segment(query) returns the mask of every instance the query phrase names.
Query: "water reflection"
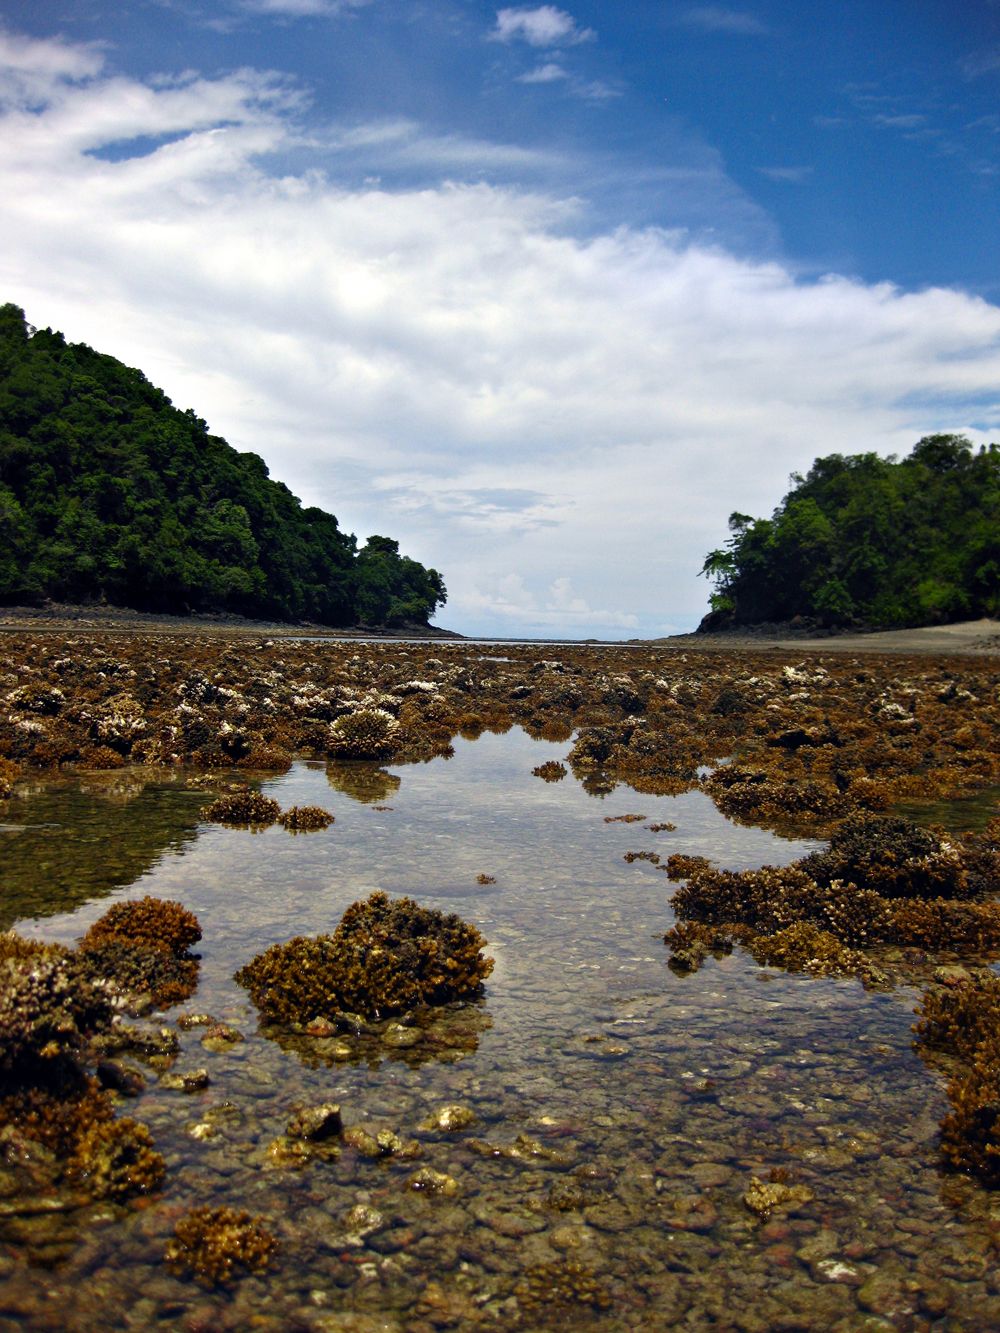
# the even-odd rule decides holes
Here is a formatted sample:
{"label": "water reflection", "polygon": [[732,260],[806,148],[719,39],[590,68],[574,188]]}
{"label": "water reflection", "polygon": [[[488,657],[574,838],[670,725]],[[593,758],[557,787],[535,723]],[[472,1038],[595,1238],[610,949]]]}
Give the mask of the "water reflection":
{"label": "water reflection", "polygon": [[4,812],[8,823],[0,827],[0,929],[5,929],[21,918],[38,918],[64,913],[130,884],[155,867],[166,854],[179,855],[196,837],[204,794],[186,790],[182,781],[161,770],[130,769],[124,772],[90,773],[80,778],[19,783]]}
{"label": "water reflection", "polygon": [[326,779],[333,789],[363,804],[373,805],[387,802],[400,787],[402,778],[375,763],[359,761],[328,762],[326,769]]}

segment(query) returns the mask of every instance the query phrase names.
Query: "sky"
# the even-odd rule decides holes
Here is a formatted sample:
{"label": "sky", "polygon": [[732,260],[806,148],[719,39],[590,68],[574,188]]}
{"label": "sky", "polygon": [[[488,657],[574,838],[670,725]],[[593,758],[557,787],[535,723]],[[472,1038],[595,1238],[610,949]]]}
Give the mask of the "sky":
{"label": "sky", "polygon": [[708,608],[703,557],[725,541],[731,511],[767,516],[815,458],[835,452],[905,455],[923,434],[958,430],[980,445],[1000,434],[1000,0],[766,0],[736,5],[654,0],[501,6],[466,0],[0,0],[0,300],[21,304],[30,322],[120,357],[241,450],[254,450],[303,501],[333,511],[346,531],[396,537],[405,553],[443,572],[450,596],[436,622],[471,635],[632,638],[690,630]]}

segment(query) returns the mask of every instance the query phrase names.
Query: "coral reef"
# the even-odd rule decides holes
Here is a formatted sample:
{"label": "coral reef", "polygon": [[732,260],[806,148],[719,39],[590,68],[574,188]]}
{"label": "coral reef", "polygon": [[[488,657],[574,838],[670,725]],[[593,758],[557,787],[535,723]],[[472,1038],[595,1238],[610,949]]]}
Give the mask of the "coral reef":
{"label": "coral reef", "polygon": [[165,1259],[169,1268],[179,1276],[192,1275],[208,1286],[227,1283],[244,1273],[257,1274],[265,1272],[270,1265],[278,1243],[265,1226],[265,1219],[252,1216],[249,1212],[228,1207],[206,1207],[194,1208],[177,1222],[173,1237],[166,1246]]}
{"label": "coral reef", "polygon": [[121,1201],[140,1193],[150,1193],[159,1187],[165,1175],[165,1160],[153,1147],[153,1141],[146,1126],[127,1117],[108,1121],[97,1120],[80,1135],[68,1163],[67,1172],[70,1179],[84,1187],[94,1198]]}
{"label": "coral reef", "polygon": [[376,1019],[398,1014],[422,1005],[437,1005],[477,995],[494,962],[480,952],[486,942],[475,928],[454,915],[423,908],[409,897],[391,901],[385,893],[378,892],[348,908],[333,934],[314,938],[299,937],[269,948],[237,972],[236,981],[245,986],[264,1018],[277,1023],[307,1023],[318,1015],[333,1018],[345,1013]]}
{"label": "coral reef", "polygon": [[293,806],[278,817],[278,822],[286,829],[292,832],[323,830],[329,827],[334,822],[334,816],[319,806]]}
{"label": "coral reef", "polygon": [[924,992],[918,1012],[919,1018],[914,1028],[918,1045],[924,1049],[943,1051],[965,1061],[971,1061],[978,1047],[1000,1035],[1000,977],[984,969],[970,973],[950,984],[938,985]]}
{"label": "coral reef", "polygon": [[139,942],[133,943],[122,937],[109,937],[93,943],[81,944],[77,957],[79,973],[92,981],[101,983],[116,995],[131,1002],[146,996],[150,1005],[162,1008],[181,1002],[193,993],[198,983],[199,964],[196,958],[178,956],[154,945]]}
{"label": "coral reef", "polygon": [[565,778],[568,772],[566,766],[559,762],[550,760],[532,769],[532,774],[547,782],[556,782]]}
{"label": "coral reef", "polygon": [[111,940],[119,940],[156,947],[180,956],[201,939],[201,928],[196,916],[178,902],[147,896],[137,900],[116,903],[91,926],[81,941],[81,948],[91,948]]}
{"label": "coral reef", "polygon": [[950,1169],[974,1175],[991,1187],[1000,1187],[1000,978],[983,968],[955,978],[946,972],[940,982],[924,993],[914,1028],[917,1048],[927,1058],[957,1069],[947,1084],[946,1093],[950,1109],[941,1122],[940,1148],[945,1162]]}
{"label": "coral reef", "polygon": [[84,1074],[73,1065],[63,1065],[45,1084],[17,1088],[0,1099],[0,1141],[9,1141],[13,1134],[28,1140],[62,1161],[73,1155],[81,1138],[97,1124],[109,1123],[115,1114],[110,1094],[102,1089],[97,1080]]}
{"label": "coral reef", "polygon": [[179,903],[148,896],[138,900],[115,904],[92,925],[80,942],[75,961],[80,975],[127,1000],[148,996],[148,1002],[163,1008],[191,996],[197,985],[199,962],[186,951],[201,938],[201,928],[196,916]]}
{"label": "coral reef", "polygon": [[32,1081],[39,1064],[77,1054],[89,1036],[111,1022],[111,1007],[106,991],[82,978],[72,956],[67,953],[36,951],[21,957],[9,957],[0,963],[0,1074],[16,1081]]}
{"label": "coral reef", "polygon": [[849,881],[890,898],[951,898],[968,896],[968,876],[957,848],[931,831],[902,818],[877,815],[854,814],[843,821],[832,833],[827,851],[812,853],[800,862],[802,869],[820,885],[829,885],[835,880]]}
{"label": "coral reef", "polygon": [[392,757],[401,747],[401,731],[399,722],[393,714],[382,708],[362,708],[336,719],[330,726],[328,736],[328,751],[334,757],[343,759],[382,760]]}
{"label": "coral reef", "polygon": [[997,854],[992,832],[953,841],[902,818],[854,812],[833,829],[828,847],[785,867],[736,872],[715,869],[703,858],[672,855],[665,865],[671,879],[683,881],[673,897],[673,908],[682,924],[664,935],[677,970],[694,970],[715,950],[708,933],[696,931],[690,923],[715,926],[730,943],[743,943],[758,961],[822,975],[857,975],[869,986],[886,986],[891,980],[880,965],[860,951],[880,944],[930,950],[957,949],[981,953],[1000,952],[1000,902],[970,900],[972,894],[993,891]]}
{"label": "coral reef", "polygon": [[677,972],[697,971],[709,956],[720,957],[731,953],[735,942],[733,930],[697,921],[687,920],[677,923],[666,932],[664,939],[670,950],[670,966]]}
{"label": "coral reef", "polygon": [[203,811],[204,818],[211,822],[233,825],[265,826],[274,823],[281,813],[279,803],[249,787],[245,787],[220,796]]}

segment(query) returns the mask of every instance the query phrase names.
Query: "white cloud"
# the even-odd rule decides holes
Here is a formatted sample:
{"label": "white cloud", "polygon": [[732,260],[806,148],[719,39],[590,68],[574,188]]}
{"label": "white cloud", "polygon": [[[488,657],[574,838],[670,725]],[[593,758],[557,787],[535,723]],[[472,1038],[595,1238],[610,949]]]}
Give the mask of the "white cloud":
{"label": "white cloud", "polygon": [[511,623],[515,624],[517,633],[558,636],[565,634],[576,637],[596,630],[611,631],[635,630],[640,622],[634,614],[590,607],[585,599],[576,594],[569,578],[560,576],[551,582],[540,597],[532,593],[518,573],[499,577],[487,591],[476,588],[462,595],[460,601],[464,613],[494,625],[498,634],[504,637],[510,630]]}
{"label": "white cloud", "polygon": [[568,77],[568,72],[559,64],[552,62],[548,62],[518,77],[517,81],[527,84],[537,84],[550,83],[555,81],[564,80]]}
{"label": "white cloud", "polygon": [[[752,262],[670,231],[626,229],[585,237],[567,233],[573,202],[486,183],[346,188],[309,164],[294,172],[265,169],[286,147],[309,153],[295,117],[302,98],[278,78],[248,71],[146,85],[103,74],[94,53],[55,44],[30,56],[53,86],[34,110],[20,102],[0,116],[0,299],[22,303],[32,323],[51,326],[135,365],[239,448],[256,450],[305,501],[324,505],[361,536],[388,530],[410,554],[442,570],[452,596],[441,620],[461,630],[624,634],[697,620],[708,590],[696,577],[705,552],[723,539],[730,510],[767,514],[784,494],[789,473],[832,451],[907,452],[922,432],[1000,423],[1000,309],[957,290],[906,291],[838,276],[807,282],[777,263]],[[339,132],[375,153],[424,141],[420,127],[395,122]],[[172,140],[130,156],[108,147],[159,134]],[[327,165],[333,136],[315,135]]]}
{"label": "white cloud", "polygon": [[72,45],[60,39],[35,40],[0,28],[0,106],[6,107],[43,102],[54,94],[63,83],[76,82],[91,78],[99,73],[103,64],[103,56],[95,46]]}
{"label": "white cloud", "polygon": [[494,39],[505,43],[521,39],[533,47],[550,47],[580,44],[594,39],[597,35],[591,28],[580,29],[572,15],[549,4],[536,7],[511,7],[498,10],[495,27],[491,34]]}
{"label": "white cloud", "polygon": [[332,17],[368,5],[372,0],[240,0],[240,6],[248,12],[269,15],[293,17]]}
{"label": "white cloud", "polygon": [[679,21],[685,26],[711,32],[726,33],[736,35],[762,35],[768,32],[767,25],[753,14],[742,10],[736,10],[721,6],[710,5],[693,7],[683,12],[679,17]]}
{"label": "white cloud", "polygon": [[759,173],[772,181],[780,183],[801,183],[806,180],[812,175],[814,168],[810,166],[772,166],[758,168]]}
{"label": "white cloud", "polygon": [[363,153],[382,168],[418,168],[462,174],[472,169],[476,177],[488,171],[510,171],[527,172],[550,171],[563,161],[557,153],[480,139],[458,133],[430,134],[412,120],[396,119],[334,129],[325,136],[314,136],[314,142],[341,153]]}

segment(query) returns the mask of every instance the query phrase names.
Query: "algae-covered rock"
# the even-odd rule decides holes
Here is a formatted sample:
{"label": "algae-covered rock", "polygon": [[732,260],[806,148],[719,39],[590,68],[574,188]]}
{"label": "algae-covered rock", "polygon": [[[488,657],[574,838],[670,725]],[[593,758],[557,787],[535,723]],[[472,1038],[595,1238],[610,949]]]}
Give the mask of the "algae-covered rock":
{"label": "algae-covered rock", "polygon": [[262,1015],[272,1022],[305,1024],[317,1017],[335,1018],[347,1012],[376,1020],[424,1005],[437,1005],[477,995],[494,962],[481,953],[486,941],[477,930],[456,915],[423,908],[409,897],[391,901],[385,893],[378,892],[348,908],[333,934],[311,938],[299,937],[267,949],[236,973],[236,980],[247,989]]}
{"label": "algae-covered rock", "polygon": [[329,1102],[318,1105],[299,1109],[288,1125],[286,1133],[288,1137],[301,1139],[313,1142],[318,1142],[341,1135],[343,1128],[340,1105],[336,1103]]}

